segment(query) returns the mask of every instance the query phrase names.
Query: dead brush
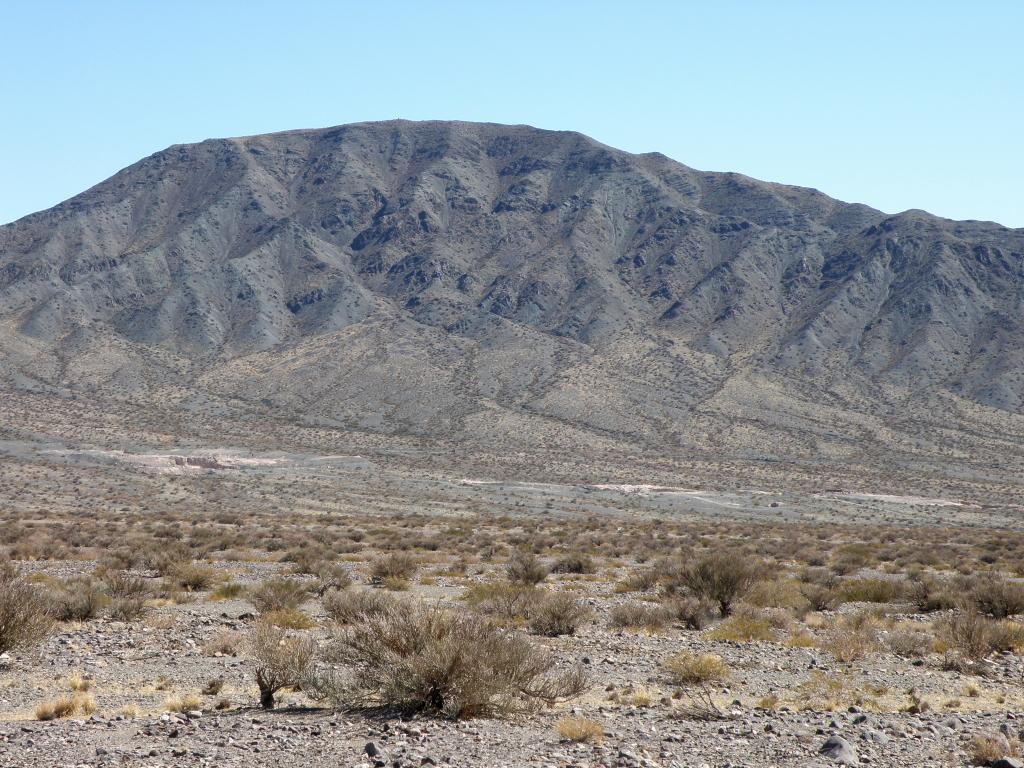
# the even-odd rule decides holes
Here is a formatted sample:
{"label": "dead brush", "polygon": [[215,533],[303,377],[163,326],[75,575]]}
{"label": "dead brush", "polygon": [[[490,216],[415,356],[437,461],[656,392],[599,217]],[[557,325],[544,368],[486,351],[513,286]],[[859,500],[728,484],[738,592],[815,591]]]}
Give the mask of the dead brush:
{"label": "dead brush", "polygon": [[674,576],[676,589],[681,587],[697,598],[717,604],[722,615],[728,618],[735,602],[746,594],[763,574],[765,566],[738,552],[722,550],[713,553],[691,565],[680,568]]}
{"label": "dead brush", "polygon": [[44,589],[28,581],[12,566],[6,563],[0,563],[0,653],[30,647],[42,641],[52,631],[53,621],[50,604]]}
{"label": "dead brush", "polygon": [[894,655],[904,658],[920,658],[926,656],[932,650],[933,638],[929,633],[921,631],[904,629],[891,632],[885,637],[884,644]]}
{"label": "dead brush", "polygon": [[407,582],[414,577],[419,568],[419,561],[409,552],[397,551],[376,558],[371,562],[370,571],[370,582],[375,585],[383,585],[389,581],[393,585],[399,582]]}
{"label": "dead brush", "polygon": [[787,614],[745,606],[741,607],[711,631],[710,635],[713,639],[737,642],[751,642],[755,641],[768,642],[776,640],[780,632],[785,630],[789,625],[790,621]]}
{"label": "dead brush", "polygon": [[283,610],[296,610],[308,599],[309,595],[305,583],[296,578],[273,578],[262,582],[250,592],[249,599],[261,614]]}
{"label": "dead brush", "polygon": [[202,701],[200,697],[194,694],[183,694],[185,695],[171,696],[165,700],[165,710],[169,712],[182,713],[202,710]]}
{"label": "dead brush", "polygon": [[672,682],[679,686],[685,686],[702,684],[721,683],[728,679],[730,672],[728,665],[719,656],[712,654],[694,654],[686,651],[682,651],[671,657],[665,662],[664,666]]}
{"label": "dead brush", "polygon": [[[938,638],[947,648],[944,664],[948,669],[985,675],[987,668],[983,663],[990,655],[1006,646],[1008,641],[1021,638],[1021,626],[996,621],[969,609],[960,609],[936,624]],[[1008,631],[1007,626],[1014,627]]]}
{"label": "dead brush", "polygon": [[972,586],[969,597],[979,612],[996,619],[1001,619],[1018,614],[1024,613],[1024,584],[1017,582],[1011,582],[993,573],[985,576],[977,578]]}
{"label": "dead brush", "polygon": [[559,720],[555,726],[556,731],[562,738],[575,743],[584,743],[599,744],[604,742],[604,728],[600,723],[581,717],[566,717]]}
{"label": "dead brush", "polygon": [[397,598],[389,594],[370,590],[333,590],[326,593],[322,599],[323,607],[328,616],[338,625],[345,625],[360,621],[369,616],[378,615],[386,612],[397,603]]}
{"label": "dead brush", "polygon": [[543,636],[554,637],[574,634],[579,626],[591,615],[590,610],[573,596],[565,593],[547,593],[533,603],[529,615],[529,626],[532,631]]}
{"label": "dead brush", "polygon": [[860,615],[839,618],[826,633],[821,643],[821,647],[831,653],[836,660],[842,663],[849,663],[863,658],[879,649],[876,632],[871,623],[863,620]]}
{"label": "dead brush", "polygon": [[34,712],[35,718],[41,721],[46,721],[76,716],[89,716],[95,713],[97,709],[96,703],[92,696],[84,692],[80,692],[68,697],[61,697],[54,700],[37,705]]}
{"label": "dead brush", "polygon": [[519,551],[513,554],[506,565],[506,574],[509,581],[514,583],[533,586],[545,580],[549,573],[548,567],[533,553],[525,551]]}
{"label": "dead brush", "polygon": [[457,719],[508,714],[576,697],[588,684],[582,666],[559,672],[554,657],[519,634],[500,630],[486,618],[474,613],[456,613],[403,602],[383,614],[368,617],[339,631],[325,653],[325,661],[346,671],[334,672],[322,665],[310,690],[340,707],[383,705],[401,710]]}
{"label": "dead brush", "polygon": [[215,632],[203,645],[203,651],[205,655],[213,657],[218,656],[236,656],[243,643],[244,637],[240,632],[222,628]]}
{"label": "dead brush", "polygon": [[474,584],[463,593],[462,599],[478,612],[493,616],[509,623],[515,623],[524,619],[531,614],[535,604],[541,596],[541,592],[532,585],[507,581],[497,581]]}
{"label": "dead brush", "polygon": [[974,734],[968,743],[967,748],[970,764],[978,766],[990,766],[1005,757],[1017,757],[1020,753],[1019,746],[1015,743],[1010,742],[1002,733],[991,732]]}
{"label": "dead brush", "polygon": [[678,623],[688,630],[700,631],[706,627],[714,614],[714,606],[708,603],[692,597],[667,597],[663,603],[663,608],[673,621]]}
{"label": "dead brush", "polygon": [[649,631],[656,631],[665,627],[673,616],[665,606],[636,602],[613,606],[609,614],[609,626],[618,629],[645,629]]}
{"label": "dead brush", "polygon": [[170,591],[176,589],[188,592],[195,592],[204,591],[210,588],[217,578],[216,572],[210,568],[190,562],[179,562],[168,565],[165,577],[166,584]]}
{"label": "dead brush", "polygon": [[248,651],[254,663],[254,671],[260,695],[260,704],[265,709],[273,709],[276,705],[276,696],[284,688],[305,685],[309,680],[317,653],[317,644],[312,638],[289,634],[284,630],[263,622],[257,622],[248,639]]}
{"label": "dead brush", "polygon": [[109,598],[104,594],[98,583],[88,576],[76,576],[64,580],[52,596],[52,611],[56,619],[63,622],[80,622],[90,620],[98,616],[103,607],[109,602]]}

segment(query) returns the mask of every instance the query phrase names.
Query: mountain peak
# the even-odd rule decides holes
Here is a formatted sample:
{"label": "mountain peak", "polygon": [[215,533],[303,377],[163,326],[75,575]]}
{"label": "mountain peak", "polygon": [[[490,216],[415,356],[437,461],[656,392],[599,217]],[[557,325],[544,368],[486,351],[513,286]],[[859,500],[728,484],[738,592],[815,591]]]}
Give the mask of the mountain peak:
{"label": "mountain peak", "polygon": [[1024,283],[1024,232],[977,222],[952,222],[915,210],[893,216],[831,199],[817,190],[767,183],[738,174],[696,171],[657,153],[635,155],[607,147],[579,133],[492,124],[398,120],[181,144],[154,154],[61,205],[0,228],[0,381],[11,387],[146,399],[171,390],[236,402],[272,403],[279,412],[387,431],[466,434],[483,428],[473,415],[496,407],[531,434],[550,418],[580,430],[667,445],[707,443],[711,402],[747,419],[763,393],[782,386],[794,414],[809,406],[874,415],[921,393],[957,399],[967,406],[1017,412],[1022,406],[1020,297]]}

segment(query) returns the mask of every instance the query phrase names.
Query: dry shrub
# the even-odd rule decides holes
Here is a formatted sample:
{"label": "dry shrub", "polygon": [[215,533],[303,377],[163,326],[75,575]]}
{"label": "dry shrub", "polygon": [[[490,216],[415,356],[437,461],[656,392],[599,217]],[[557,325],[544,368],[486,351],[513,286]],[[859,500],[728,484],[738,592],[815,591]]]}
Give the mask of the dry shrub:
{"label": "dry shrub", "polygon": [[244,593],[245,589],[242,585],[236,582],[228,582],[220,585],[209,594],[209,599],[216,601],[227,600],[238,598]]}
{"label": "dry shrub", "polygon": [[583,554],[570,554],[557,559],[551,568],[551,572],[557,574],[591,574],[595,573],[597,569],[595,564],[590,556]]}
{"label": "dry shrub", "polygon": [[410,587],[410,582],[406,579],[393,576],[389,576],[379,583],[380,586],[389,591],[407,591]]}
{"label": "dry shrub", "polygon": [[285,630],[261,621],[256,624],[249,638],[248,650],[255,664],[255,675],[260,694],[260,704],[265,709],[273,709],[276,704],[275,695],[284,688],[304,685],[309,679],[317,652],[316,642],[310,638],[287,634]]}
{"label": "dry shrub", "polygon": [[736,552],[720,551],[702,559],[695,564],[680,570],[678,574],[679,583],[697,598],[718,604],[722,616],[729,616],[734,602],[745,595],[756,582],[760,574],[761,568],[751,561],[749,557]]}
{"label": "dry shrub", "polygon": [[969,743],[967,751],[972,765],[983,766],[988,766],[1005,757],[1016,757],[1019,753],[1017,745],[1012,743],[1001,733],[974,734]]}
{"label": "dry shrub", "polygon": [[146,600],[142,598],[119,598],[112,601],[108,608],[108,612],[111,618],[118,621],[127,622],[135,621],[143,617],[147,610]]}
{"label": "dry shrub", "polygon": [[958,610],[937,624],[939,637],[946,642],[953,656],[947,659],[949,666],[957,666],[958,661],[974,664],[981,661],[999,648],[1001,638],[1000,623],[971,610]]}
{"label": "dry shrub", "polygon": [[797,629],[791,633],[785,642],[786,647],[803,648],[815,648],[821,646],[818,638],[813,634],[804,629]]}
{"label": "dry shrub", "polygon": [[586,679],[581,667],[560,673],[552,656],[517,633],[503,632],[486,618],[474,613],[454,613],[401,602],[386,613],[368,617],[338,632],[327,658],[348,668],[349,675],[325,672],[318,677],[315,690],[338,706],[382,705],[406,712],[418,712],[456,719],[506,714],[574,697],[586,688]]}
{"label": "dry shrub", "polygon": [[[654,568],[643,568],[632,573],[616,585],[615,591],[619,593],[630,592],[646,592],[655,588],[663,577],[662,573]],[[675,588],[673,581],[666,581],[666,591],[671,595]]]}
{"label": "dry shrub", "polygon": [[417,559],[407,552],[394,552],[374,559],[371,564],[370,575],[371,584],[381,585],[388,581],[393,585],[398,582],[407,582],[415,575],[419,567]]}
{"label": "dry shrub", "polygon": [[989,575],[976,579],[970,592],[970,598],[980,613],[999,619],[1018,614],[1024,613],[1024,584],[1009,581],[996,575]]}
{"label": "dry shrub", "polygon": [[144,599],[150,595],[149,585],[145,579],[122,570],[116,571],[105,571],[100,578],[106,592],[112,599]]}
{"label": "dry shrub", "polygon": [[847,663],[861,659],[877,650],[878,646],[874,633],[868,629],[851,627],[840,624],[829,631],[821,643],[821,647],[832,654],[837,661]]}
{"label": "dry shrub", "polygon": [[804,614],[812,607],[803,593],[800,583],[792,579],[781,579],[777,580],[762,580],[755,583],[743,598],[745,603],[762,608],[780,608],[789,609],[799,615]]}
{"label": "dry shrub", "polygon": [[564,717],[557,722],[555,728],[558,734],[563,738],[576,743],[586,743],[601,744],[604,739],[604,729],[600,723],[581,717]]}
{"label": "dry shrub", "polygon": [[43,702],[36,706],[34,713],[36,719],[42,721],[48,721],[65,717],[69,717],[75,713],[75,707],[72,697],[62,697],[48,702]]}
{"label": "dry shrub", "polygon": [[836,551],[832,569],[837,573],[844,574],[854,572],[875,563],[875,547],[870,543],[854,542],[841,546]]}
{"label": "dry shrub", "polygon": [[352,584],[352,576],[344,566],[325,561],[315,564],[313,573],[317,576],[318,580],[316,591],[318,595],[322,595],[331,590],[341,590],[348,589]]}
{"label": "dry shrub", "polygon": [[539,595],[537,589],[531,585],[503,581],[474,584],[464,592],[463,598],[469,605],[479,612],[498,617],[506,621],[514,622],[530,614]]}
{"label": "dry shrub", "polygon": [[202,701],[200,697],[194,694],[187,694],[178,696],[170,696],[165,701],[165,710],[169,712],[183,713],[185,712],[198,711],[202,709]]}
{"label": "dry shrub", "polygon": [[801,594],[807,602],[810,609],[814,611],[829,611],[833,610],[837,607],[841,600],[840,596],[833,587],[815,583],[803,583],[800,587]]}
{"label": "dry shrub", "polygon": [[682,624],[687,629],[696,631],[704,628],[711,619],[714,609],[711,604],[692,597],[670,597],[663,604],[665,610],[672,620]]}
{"label": "dry shrub", "polygon": [[609,626],[613,628],[644,628],[650,630],[662,629],[671,620],[671,613],[663,606],[637,602],[632,602],[612,607],[609,616]]}
{"label": "dry shrub", "polygon": [[60,621],[87,621],[96,617],[108,600],[98,585],[90,577],[82,576],[65,579],[53,595],[53,614]]}
{"label": "dry shrub", "polygon": [[574,634],[577,629],[590,615],[590,610],[572,595],[564,593],[545,594],[545,595],[534,602],[530,610],[529,624],[532,631],[545,636],[552,637]]}
{"label": "dry shrub", "polygon": [[285,609],[296,610],[307,600],[308,594],[306,587],[302,581],[292,578],[274,578],[263,582],[250,592],[249,599],[261,614]]}
{"label": "dry shrub", "polygon": [[945,581],[941,580],[930,574],[919,573],[912,575],[909,582],[908,591],[909,598],[920,612],[925,613],[948,610],[956,607],[957,599],[952,587]]}
{"label": "dry shrub", "polygon": [[79,673],[72,673],[67,680],[70,689],[75,692],[87,692],[90,688],[92,683],[91,679],[84,676]]}
{"label": "dry shrub", "polygon": [[212,569],[189,562],[178,562],[166,566],[166,577],[172,586],[191,592],[207,590],[216,579],[216,574]]}
{"label": "dry shrub", "polygon": [[736,611],[711,632],[710,636],[714,639],[736,642],[771,641],[775,640],[777,636],[777,630],[785,628],[785,623],[780,626],[780,617],[773,613],[744,606],[742,610]]}
{"label": "dry shrub", "polygon": [[244,638],[242,633],[226,629],[220,629],[206,641],[203,647],[204,654],[208,656],[236,656],[243,642]]}
{"label": "dry shrub", "polygon": [[146,600],[150,593],[149,585],[145,579],[130,574],[122,570],[117,571],[106,571],[102,574],[101,579],[104,589],[111,599],[108,611],[110,617],[118,621],[129,622],[137,620],[145,614],[147,608]]}
{"label": "dry shrub", "polygon": [[77,693],[70,697],[63,697],[37,705],[34,712],[35,718],[41,721],[47,721],[69,717],[77,715],[88,716],[96,712],[97,708],[95,701],[92,696],[86,693]]}
{"label": "dry shrub", "polygon": [[326,593],[322,599],[324,610],[333,621],[340,625],[344,625],[354,623],[367,617],[384,613],[396,604],[397,599],[390,594],[367,590],[350,591],[334,590]]}
{"label": "dry shrub", "polygon": [[535,585],[543,581],[549,574],[548,568],[531,552],[520,551],[513,554],[506,565],[506,572],[508,580],[514,583],[528,585]]}
{"label": "dry shrub", "polygon": [[992,627],[992,644],[995,651],[1007,651],[1020,652],[1024,647],[1024,625],[1011,620],[995,621]]}
{"label": "dry shrub", "polygon": [[133,704],[127,704],[117,710],[116,715],[126,720],[131,720],[139,718],[142,713],[138,706]]}
{"label": "dry shrub", "polygon": [[48,635],[52,628],[51,606],[43,589],[29,582],[14,568],[6,564],[0,564],[0,653],[30,647],[41,641]]}
{"label": "dry shrub", "polygon": [[929,633],[913,630],[898,630],[888,634],[885,638],[885,645],[893,654],[905,658],[919,658],[927,655],[931,649],[933,638]]}
{"label": "dry shrub", "polygon": [[261,619],[266,622],[280,628],[300,630],[309,629],[315,626],[315,623],[310,616],[298,609],[283,608],[270,611],[262,614]]}
{"label": "dry shrub", "polygon": [[666,661],[664,665],[673,683],[680,686],[721,683],[729,677],[730,671],[728,666],[719,656],[712,654],[694,654],[683,650]]}
{"label": "dry shrub", "polygon": [[844,580],[839,584],[838,591],[841,599],[846,602],[889,603],[895,602],[905,599],[907,595],[905,582],[894,579],[874,578],[854,578]]}
{"label": "dry shrub", "polygon": [[830,711],[841,707],[845,705],[858,695],[844,675],[840,674],[828,674],[818,671],[814,671],[807,680],[799,684],[796,689],[796,696],[802,708],[806,709]]}

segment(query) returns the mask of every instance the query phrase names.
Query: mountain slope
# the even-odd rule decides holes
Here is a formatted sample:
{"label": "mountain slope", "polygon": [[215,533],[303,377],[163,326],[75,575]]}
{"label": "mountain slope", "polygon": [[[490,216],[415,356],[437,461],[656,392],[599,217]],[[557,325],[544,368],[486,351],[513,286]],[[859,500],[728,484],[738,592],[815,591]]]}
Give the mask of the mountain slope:
{"label": "mountain slope", "polygon": [[727,450],[755,456],[828,454],[847,459],[878,446],[940,451],[921,431],[939,408],[962,433],[1013,443],[1024,402],[1024,232],[988,223],[947,221],[916,211],[890,216],[808,190],[690,169],[658,154],[630,155],[574,133],[485,124],[396,121],[205,142],[158,152],[67,202],[0,228],[0,383],[10,390],[92,394],[114,400],[250,408],[321,424],[515,445],[620,441],[663,450]]}

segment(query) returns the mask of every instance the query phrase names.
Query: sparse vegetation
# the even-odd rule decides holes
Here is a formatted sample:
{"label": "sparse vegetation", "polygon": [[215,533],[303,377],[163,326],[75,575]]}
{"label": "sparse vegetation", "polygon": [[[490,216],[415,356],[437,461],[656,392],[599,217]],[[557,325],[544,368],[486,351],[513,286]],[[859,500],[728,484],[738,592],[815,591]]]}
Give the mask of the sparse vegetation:
{"label": "sparse vegetation", "polygon": [[42,588],[27,581],[14,567],[0,562],[0,654],[33,646],[47,636],[52,629],[51,607]]}
{"label": "sparse vegetation", "polygon": [[547,567],[531,552],[519,551],[512,556],[506,566],[507,577],[510,582],[532,586],[538,584],[546,579],[549,572]]}
{"label": "sparse vegetation", "polygon": [[684,651],[673,656],[665,663],[665,667],[673,683],[682,686],[717,683],[725,682],[729,675],[729,669],[721,657],[713,654],[695,654]]}
{"label": "sparse vegetation", "polygon": [[604,739],[604,730],[600,723],[581,717],[567,717],[559,720],[555,727],[559,735],[563,738],[576,743],[588,743],[601,744]]}
{"label": "sparse vegetation", "polygon": [[248,642],[248,651],[253,660],[255,676],[260,695],[260,705],[265,709],[273,709],[276,705],[276,696],[284,688],[302,685],[309,680],[317,651],[317,644],[310,638],[299,635],[292,635],[281,629],[265,622],[259,622],[253,629]]}
{"label": "sparse vegetation", "polygon": [[611,609],[609,617],[609,625],[614,628],[623,628],[655,630],[662,629],[668,622],[672,615],[664,606],[637,602],[617,605]]}
{"label": "sparse vegetation", "polygon": [[720,550],[679,571],[679,582],[696,598],[717,604],[722,615],[729,616],[734,603],[753,587],[758,577],[760,569],[741,553]]}
{"label": "sparse vegetation", "polygon": [[199,696],[192,694],[186,694],[177,696],[171,696],[166,699],[165,704],[165,711],[181,713],[193,711],[198,711],[202,709],[202,701]]}
{"label": "sparse vegetation", "polygon": [[390,584],[392,588],[398,585],[403,584],[413,578],[419,568],[419,563],[410,553],[398,551],[377,558],[371,563],[370,576],[371,583],[378,585]]}
{"label": "sparse vegetation", "polygon": [[589,610],[570,594],[560,593],[546,594],[534,602],[530,609],[530,629],[539,634],[551,637],[574,634],[578,627],[590,614]]}
{"label": "sparse vegetation", "polygon": [[455,719],[503,714],[576,696],[585,688],[586,679],[581,669],[558,673],[553,657],[517,634],[499,631],[487,618],[471,613],[454,613],[401,602],[383,613],[367,617],[339,631],[328,657],[352,670],[351,676],[321,675],[316,688],[337,706],[382,704],[410,712],[424,712]]}
{"label": "sparse vegetation", "polygon": [[275,578],[263,582],[250,593],[250,600],[261,614],[283,611],[297,611],[309,596],[306,587],[300,580],[292,578]]}

